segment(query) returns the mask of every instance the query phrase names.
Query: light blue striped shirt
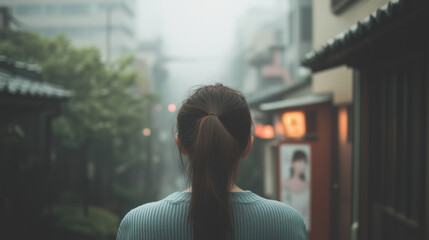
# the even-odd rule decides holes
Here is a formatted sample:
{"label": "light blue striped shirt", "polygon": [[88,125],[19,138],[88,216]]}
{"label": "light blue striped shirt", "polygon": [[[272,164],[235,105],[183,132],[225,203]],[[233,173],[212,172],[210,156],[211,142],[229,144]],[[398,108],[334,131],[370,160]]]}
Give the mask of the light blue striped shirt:
{"label": "light blue striped shirt", "polygon": [[[302,218],[296,210],[286,204],[276,201],[263,198],[249,191],[243,192],[232,192],[230,197],[233,210],[235,238],[237,240],[259,240],[263,239],[272,240],[306,240],[308,239],[305,225]],[[117,240],[129,240],[166,239],[183,240],[192,239],[192,231],[188,224],[187,218],[191,193],[187,192],[176,192],[159,201],[145,204],[130,211],[124,218],[121,223],[118,231]]]}

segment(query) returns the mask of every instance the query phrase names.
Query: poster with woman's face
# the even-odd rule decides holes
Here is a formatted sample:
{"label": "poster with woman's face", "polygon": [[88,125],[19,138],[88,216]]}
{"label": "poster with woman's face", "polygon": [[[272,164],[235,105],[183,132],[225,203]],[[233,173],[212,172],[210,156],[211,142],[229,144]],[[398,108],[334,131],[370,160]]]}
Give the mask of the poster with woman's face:
{"label": "poster with woman's face", "polygon": [[303,218],[308,230],[310,229],[310,183],[311,171],[310,167],[311,157],[310,145],[306,144],[281,144],[279,149],[280,169],[280,200],[294,208],[300,213]]}

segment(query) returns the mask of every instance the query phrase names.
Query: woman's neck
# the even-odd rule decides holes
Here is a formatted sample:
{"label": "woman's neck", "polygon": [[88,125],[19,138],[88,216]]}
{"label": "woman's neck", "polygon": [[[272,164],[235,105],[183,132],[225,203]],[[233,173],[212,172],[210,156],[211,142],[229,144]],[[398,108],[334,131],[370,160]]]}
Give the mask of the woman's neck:
{"label": "woman's neck", "polygon": [[[244,190],[240,188],[236,185],[234,185],[230,191],[231,192],[244,192]],[[183,192],[192,192],[192,187],[190,187]]]}

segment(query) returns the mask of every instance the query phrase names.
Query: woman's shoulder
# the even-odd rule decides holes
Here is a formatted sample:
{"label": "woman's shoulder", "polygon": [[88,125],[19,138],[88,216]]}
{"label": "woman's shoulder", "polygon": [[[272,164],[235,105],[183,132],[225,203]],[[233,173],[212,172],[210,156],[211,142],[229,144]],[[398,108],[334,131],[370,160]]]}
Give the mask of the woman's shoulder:
{"label": "woman's shoulder", "polygon": [[[120,224],[120,230],[123,230],[125,228],[129,229],[130,228],[135,228],[132,226],[134,226],[136,222],[142,223],[144,226],[146,222],[150,222],[153,221],[153,218],[157,218],[159,214],[154,214],[152,213],[157,212],[159,213],[160,206],[160,202],[158,201],[154,202],[146,203],[135,208],[129,211],[123,218]],[[154,210],[157,209],[159,210]]]}
{"label": "woman's shoulder", "polygon": [[[235,212],[235,218],[236,218],[239,235],[248,236],[246,232],[250,231],[252,236],[256,237],[251,239],[307,239],[307,234],[304,221],[300,214],[292,207],[284,203],[275,200],[259,197],[259,201],[255,201],[250,204],[242,204],[236,205]],[[268,232],[263,229],[270,229]],[[246,226],[245,226],[241,223],[246,223]]]}
{"label": "woman's shoulder", "polygon": [[[185,201],[177,198],[174,193],[161,200],[144,204],[137,207],[128,212],[122,220],[119,227],[117,239],[154,239],[158,236],[164,236],[163,234],[169,234],[171,230],[179,227],[185,227],[185,223],[187,210],[187,204],[181,204]],[[160,239],[171,239],[167,237],[159,238]]]}
{"label": "woman's shoulder", "polygon": [[235,204],[236,213],[240,215],[246,215],[245,217],[249,217],[247,215],[251,215],[256,217],[258,219],[268,219],[273,218],[278,219],[282,219],[289,222],[295,222],[300,223],[303,221],[301,216],[295,209],[288,205],[282,202],[275,200],[262,197],[254,193],[248,192],[245,200],[235,201],[239,204]]}
{"label": "woman's shoulder", "polygon": [[161,200],[143,204],[131,210],[125,215],[120,224],[118,232],[118,239],[141,239],[141,237],[134,238],[137,236],[148,236],[152,234],[159,234],[153,231],[163,224],[176,225],[180,224],[180,220],[184,219],[184,217],[187,211],[187,205],[182,203],[184,202],[182,198],[178,198],[177,194],[174,193]]}
{"label": "woman's shoulder", "polygon": [[293,219],[298,221],[303,220],[301,216],[294,208],[290,206],[285,203],[275,200],[271,199],[262,198],[261,202],[260,200],[258,206],[262,208],[267,212],[271,214],[273,214],[277,216],[281,216]]}

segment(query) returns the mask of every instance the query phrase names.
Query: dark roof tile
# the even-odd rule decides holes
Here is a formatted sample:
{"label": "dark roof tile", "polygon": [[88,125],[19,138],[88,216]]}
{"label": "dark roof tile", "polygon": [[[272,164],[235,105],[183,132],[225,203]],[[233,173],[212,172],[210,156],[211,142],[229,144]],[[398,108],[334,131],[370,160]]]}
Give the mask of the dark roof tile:
{"label": "dark roof tile", "polygon": [[407,11],[414,8],[417,2],[424,3],[427,8],[427,3],[422,0],[393,0],[381,7],[368,16],[326,42],[319,50],[313,50],[306,54],[304,59],[301,64],[311,68],[316,71],[325,69],[339,63],[326,63],[326,58],[334,55],[348,47],[352,44],[363,40],[369,34],[376,31],[386,25],[392,20],[402,15],[407,14]]}
{"label": "dark roof tile", "polygon": [[15,62],[11,60],[4,56],[0,56],[0,94],[5,93],[16,95],[30,96],[34,97],[55,98],[61,99],[71,97],[71,92],[53,84],[41,82],[39,77],[41,72],[40,68],[37,65],[24,63],[25,62]]}

